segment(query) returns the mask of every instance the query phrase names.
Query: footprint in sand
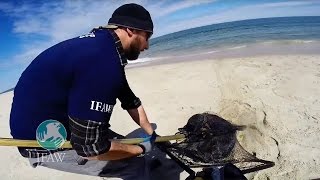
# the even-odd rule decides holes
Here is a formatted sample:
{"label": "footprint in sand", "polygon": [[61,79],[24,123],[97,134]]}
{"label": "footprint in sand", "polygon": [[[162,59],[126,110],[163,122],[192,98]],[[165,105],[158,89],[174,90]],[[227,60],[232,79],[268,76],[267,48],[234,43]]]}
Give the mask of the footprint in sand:
{"label": "footprint in sand", "polygon": [[267,120],[267,115],[265,111],[252,107],[250,104],[238,101],[225,99],[221,101],[220,110],[218,114],[222,117],[237,125],[244,125],[247,127],[244,131],[238,132],[237,138],[240,143],[246,150],[252,154],[254,154],[259,158],[275,161],[279,158],[280,154],[278,147],[278,142],[276,137],[272,137],[272,132]]}

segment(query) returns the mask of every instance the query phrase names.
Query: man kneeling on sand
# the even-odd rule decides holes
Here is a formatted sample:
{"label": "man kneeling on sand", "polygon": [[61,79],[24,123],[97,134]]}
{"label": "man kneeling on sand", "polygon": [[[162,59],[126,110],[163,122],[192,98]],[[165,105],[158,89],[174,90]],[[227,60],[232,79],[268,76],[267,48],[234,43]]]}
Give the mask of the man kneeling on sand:
{"label": "man kneeling on sand", "polygon": [[[49,48],[36,57],[22,74],[15,88],[10,120],[11,135],[16,139],[37,140],[43,148],[19,148],[19,152],[30,160],[31,164],[35,167],[39,165],[64,171],[97,176],[117,176],[122,168],[132,168],[133,174],[125,174],[133,179],[140,179],[141,175],[147,177],[143,168],[144,164],[143,158],[138,158],[152,149],[156,135],[150,124],[140,100],[129,87],[124,70],[127,60],[136,60],[141,52],[149,47],[148,41],[153,32],[153,23],[149,12],[142,6],[135,4],[125,4],[114,11],[106,26],[93,29],[89,34],[64,41]],[[122,108],[126,110],[132,118],[148,135],[143,143],[136,145],[129,145],[108,140],[118,135],[109,130],[109,122],[117,97],[120,101]],[[65,140],[70,140],[73,149],[58,149]],[[120,160],[125,159],[121,164],[111,160]]]}

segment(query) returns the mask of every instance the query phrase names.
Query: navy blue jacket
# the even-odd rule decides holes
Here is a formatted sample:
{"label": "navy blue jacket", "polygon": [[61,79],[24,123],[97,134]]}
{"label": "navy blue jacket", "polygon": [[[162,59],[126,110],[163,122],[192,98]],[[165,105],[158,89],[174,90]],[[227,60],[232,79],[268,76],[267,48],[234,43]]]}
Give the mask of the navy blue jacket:
{"label": "navy blue jacket", "polygon": [[109,123],[110,117],[117,98],[120,100],[124,109],[136,108],[140,105],[140,101],[131,90],[127,82],[124,70],[127,60],[124,56],[120,40],[114,37],[115,33],[105,29],[101,29],[92,33],[62,42],[46,50],[34,59],[22,74],[15,88],[10,119],[11,136],[17,139],[36,139],[36,130],[40,123],[50,119],[57,120],[63,124],[66,128],[68,136],[67,139],[70,139],[69,116],[84,120],[90,120],[100,122]]}

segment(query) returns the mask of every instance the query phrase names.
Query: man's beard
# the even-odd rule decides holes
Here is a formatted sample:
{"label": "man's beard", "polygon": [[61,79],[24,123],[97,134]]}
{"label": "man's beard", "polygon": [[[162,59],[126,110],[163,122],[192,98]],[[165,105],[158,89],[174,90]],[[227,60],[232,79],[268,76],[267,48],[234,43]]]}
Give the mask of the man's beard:
{"label": "man's beard", "polygon": [[130,44],[130,48],[129,49],[125,51],[125,54],[128,60],[134,60],[138,59],[139,55],[140,55],[139,42],[137,39],[136,41],[134,41]]}

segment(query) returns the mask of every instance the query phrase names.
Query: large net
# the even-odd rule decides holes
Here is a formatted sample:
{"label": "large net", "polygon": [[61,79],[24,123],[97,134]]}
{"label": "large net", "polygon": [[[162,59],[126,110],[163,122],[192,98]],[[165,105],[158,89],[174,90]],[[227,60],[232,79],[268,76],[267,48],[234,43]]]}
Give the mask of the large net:
{"label": "large net", "polygon": [[166,151],[170,153],[188,167],[199,167],[218,166],[222,166],[228,163],[231,163],[237,166],[243,173],[247,173],[271,167],[275,164],[273,162],[260,159],[249,153],[243,148],[237,140],[236,135],[237,131],[245,129],[245,126],[237,126],[214,114],[206,113],[201,114],[196,114],[191,117],[183,128],[179,128],[179,134],[184,134],[186,138],[182,141],[170,144],[166,144]]}

